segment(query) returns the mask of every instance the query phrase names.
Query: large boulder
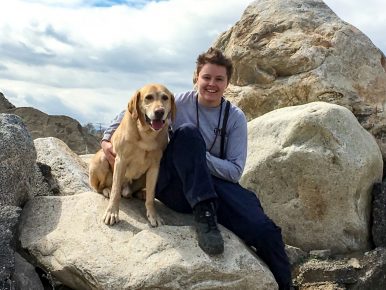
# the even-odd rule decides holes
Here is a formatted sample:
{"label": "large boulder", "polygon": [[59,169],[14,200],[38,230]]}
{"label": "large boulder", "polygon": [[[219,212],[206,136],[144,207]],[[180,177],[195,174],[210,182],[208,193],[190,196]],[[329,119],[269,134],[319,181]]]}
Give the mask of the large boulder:
{"label": "large boulder", "polygon": [[56,182],[58,189],[58,195],[72,195],[74,194],[92,190],[88,181],[88,164],[85,162],[76,154],[61,140],[54,137],[49,137],[45,138],[38,138],[33,141],[37,152],[37,162],[48,165],[51,170],[50,173]]}
{"label": "large boulder", "polygon": [[31,172],[35,172],[36,153],[32,139],[26,127],[19,116],[9,114],[0,114],[0,200],[0,205],[5,205],[22,206],[29,197],[31,191],[32,183]]}
{"label": "large boulder", "polygon": [[0,114],[0,289],[15,289],[16,285],[14,277],[15,268],[16,232],[16,227],[21,209],[21,207],[32,194],[35,184],[34,175],[30,172],[35,172],[36,168],[35,164],[36,154],[31,137],[19,116],[7,114]]}
{"label": "large boulder", "polygon": [[386,87],[386,57],[363,33],[353,26],[343,21],[321,0],[259,0],[250,4],[238,22],[215,41],[214,46],[224,51],[233,61],[235,70],[227,96],[244,111],[249,120],[262,115],[275,109],[317,101],[323,101],[338,104],[346,107],[353,112],[363,126],[375,136],[386,159],[386,117],[385,107]]}
{"label": "large boulder", "polygon": [[10,290],[15,289],[16,282],[14,277],[15,267],[15,257],[16,241],[15,237],[17,229],[17,224],[19,216],[21,211],[20,207],[14,206],[5,205],[1,205],[0,208],[0,275],[0,290]]}
{"label": "large boulder", "polygon": [[94,153],[100,149],[99,139],[84,130],[78,121],[70,117],[61,115],[49,115],[34,108],[30,107],[16,107],[12,104],[0,92],[0,113],[16,114],[16,115],[20,116],[27,127],[33,139],[48,137],[55,137],[60,139],[66,143],[76,154],[83,154]]}
{"label": "large boulder", "polygon": [[[171,289],[193,288],[202,289],[232,289],[236,288],[251,289],[276,289],[276,283],[268,268],[233,234],[222,227],[222,232],[225,239],[226,254],[216,258],[208,257],[198,246],[192,226],[192,216],[179,214],[157,202],[157,208],[167,225],[156,228],[149,227],[145,212],[144,202],[136,199],[129,200],[125,199],[121,200],[120,213],[121,222],[112,227],[106,226],[101,219],[108,202],[102,195],[92,192],[81,192],[89,190],[87,183],[87,164],[61,141],[55,138],[40,138],[34,140],[39,162],[50,167],[52,175],[60,189],[60,195],[66,194],[66,196],[47,196],[37,197],[27,203],[23,211],[19,229],[21,246],[53,277],[66,285],[76,289],[121,289],[160,288],[167,287]],[[92,156],[87,155],[86,161]]]}
{"label": "large boulder", "polygon": [[109,200],[93,191],[70,196],[48,197],[38,197],[27,203],[22,213],[20,227],[20,240],[22,248],[26,249],[48,272],[66,285],[76,289],[225,289],[277,289],[276,282],[265,264],[243,245],[237,237],[225,229],[221,228],[225,243],[225,253],[219,256],[211,257],[205,254],[198,246],[192,225],[192,216],[179,214],[157,203],[158,211],[168,225],[151,228],[146,220],[144,202],[136,199],[129,200],[125,199],[121,200],[119,223],[111,227],[104,224],[101,218]]}
{"label": "large boulder", "polygon": [[243,185],[257,193],[267,214],[282,228],[285,242],[307,251],[323,249],[330,249],[334,254],[366,249],[370,246],[371,189],[374,183],[382,180],[383,163],[380,150],[372,135],[363,128],[349,110],[341,106],[322,102],[279,109],[268,113],[248,123],[248,157],[244,173],[241,179]]}

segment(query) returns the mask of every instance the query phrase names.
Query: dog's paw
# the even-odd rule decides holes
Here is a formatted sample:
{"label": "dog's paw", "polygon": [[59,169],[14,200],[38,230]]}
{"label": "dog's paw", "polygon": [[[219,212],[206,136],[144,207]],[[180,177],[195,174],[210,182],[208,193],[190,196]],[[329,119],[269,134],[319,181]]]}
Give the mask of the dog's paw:
{"label": "dog's paw", "polygon": [[108,198],[110,197],[111,189],[109,188],[104,188],[102,192],[105,197]]}
{"label": "dog's paw", "polygon": [[118,222],[119,222],[119,209],[114,207],[108,207],[105,212],[102,219],[105,224],[108,225],[112,225]]}
{"label": "dog's paw", "polygon": [[154,227],[160,226],[164,224],[164,222],[163,220],[158,214],[154,213],[153,214],[149,213],[149,210],[147,213],[147,217],[149,221],[151,226]]}

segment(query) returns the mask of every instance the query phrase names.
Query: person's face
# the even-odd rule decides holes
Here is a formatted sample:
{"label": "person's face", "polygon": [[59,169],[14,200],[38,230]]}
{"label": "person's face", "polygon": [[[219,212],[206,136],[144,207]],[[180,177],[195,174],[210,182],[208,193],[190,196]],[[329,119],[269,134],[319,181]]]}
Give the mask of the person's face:
{"label": "person's face", "polygon": [[200,104],[205,106],[212,107],[218,106],[221,102],[221,99],[228,84],[226,68],[222,66],[214,64],[208,63],[203,66],[198,75],[197,81],[196,83],[199,95],[198,100]]}

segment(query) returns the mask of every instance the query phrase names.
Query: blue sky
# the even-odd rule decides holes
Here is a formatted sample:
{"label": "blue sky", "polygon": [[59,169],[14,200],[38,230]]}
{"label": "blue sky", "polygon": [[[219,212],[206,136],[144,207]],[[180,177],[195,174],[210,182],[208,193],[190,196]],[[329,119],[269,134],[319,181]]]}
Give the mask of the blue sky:
{"label": "blue sky", "polygon": [[[88,122],[107,124],[121,110],[125,107],[132,93],[145,83],[157,81],[166,84],[174,93],[192,88],[191,80],[196,56],[207,49],[221,33],[227,30],[238,21],[251,0],[163,0],[159,1],[141,0],[64,0],[60,1],[40,0],[13,0],[0,2],[0,90],[15,106],[31,106],[50,114],[64,114],[72,117],[84,124]],[[386,0],[325,0],[326,4],[340,17],[360,29],[382,50],[386,53],[386,37],[384,31],[386,24]]]}

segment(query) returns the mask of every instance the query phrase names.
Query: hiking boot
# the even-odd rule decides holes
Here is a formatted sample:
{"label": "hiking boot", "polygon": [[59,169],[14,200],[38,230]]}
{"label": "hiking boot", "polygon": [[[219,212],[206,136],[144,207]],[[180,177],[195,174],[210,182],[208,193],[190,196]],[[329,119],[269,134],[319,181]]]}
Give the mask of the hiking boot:
{"label": "hiking boot", "polygon": [[200,202],[195,206],[193,210],[194,218],[194,223],[197,235],[198,243],[201,249],[205,252],[210,255],[217,255],[223,253],[224,249],[224,242],[220,232],[217,226],[217,221],[214,204],[213,202]]}

